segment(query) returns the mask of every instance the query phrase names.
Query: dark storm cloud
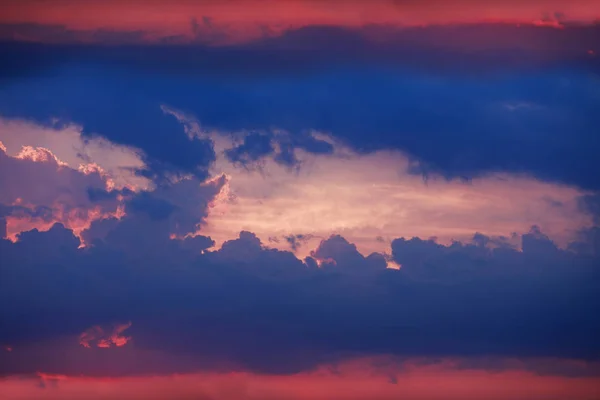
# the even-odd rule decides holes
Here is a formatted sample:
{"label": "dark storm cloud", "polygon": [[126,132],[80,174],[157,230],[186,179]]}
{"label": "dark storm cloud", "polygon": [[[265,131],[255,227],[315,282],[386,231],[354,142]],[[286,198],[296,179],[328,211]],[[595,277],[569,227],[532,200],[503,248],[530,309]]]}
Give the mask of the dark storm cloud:
{"label": "dark storm cloud", "polygon": [[[329,27],[309,27],[244,44],[216,47],[200,45],[131,45],[113,46],[24,44],[13,42],[1,44],[6,61],[2,68],[3,85],[0,91],[0,115],[29,118],[49,124],[53,117],[82,124],[85,135],[102,135],[113,141],[142,149],[148,169],[139,173],[159,181],[168,176],[191,172],[202,178],[215,155],[208,140],[187,136],[175,118],[160,111],[163,103],[197,117],[204,127],[225,131],[258,131],[228,153],[230,158],[246,163],[267,155],[286,165],[297,166],[296,148],[319,154],[333,151],[330,144],[316,140],[306,132],[313,130],[329,132],[357,150],[400,149],[417,159],[416,173],[438,172],[448,177],[472,177],[489,172],[504,171],[529,173],[543,179],[599,189],[597,154],[600,148],[595,129],[598,124],[600,57],[587,53],[600,45],[599,26],[568,26],[564,29],[501,25],[423,27],[403,30],[369,27],[361,31]],[[288,131],[288,139],[277,144],[278,152],[273,152],[272,129]]]}
{"label": "dark storm cloud", "polygon": [[523,237],[523,253],[506,246],[489,246],[491,239],[478,235],[472,243],[443,246],[421,239],[396,239],[392,244],[394,260],[403,265],[401,271],[383,269],[385,258],[381,255],[361,256],[354,246],[338,235],[323,241],[313,255],[330,263],[318,269],[311,257],[305,265],[290,252],[267,249],[252,232],[240,232],[240,238],[226,242],[219,251],[206,251],[213,241],[203,236],[184,240],[169,240],[169,225],[142,212],[117,220],[95,221],[89,231],[107,222],[91,248],[78,248],[79,240],[59,224],[47,232],[24,232],[15,244],[4,240],[0,244],[0,318],[5,324],[0,340],[17,348],[77,335],[92,326],[132,321],[127,333],[139,351],[159,351],[188,361],[165,365],[148,364],[124,371],[105,362],[67,363],[58,358],[19,357],[16,349],[11,355],[12,362],[0,361],[2,373],[32,372],[39,369],[59,373],[112,374],[115,367],[121,373],[172,372],[231,363],[255,371],[285,373],[304,369],[351,354],[387,354],[403,356],[523,356],[576,357],[597,359],[600,355],[597,339],[600,329],[595,313],[599,306],[600,275],[598,258],[559,250],[536,227]]}

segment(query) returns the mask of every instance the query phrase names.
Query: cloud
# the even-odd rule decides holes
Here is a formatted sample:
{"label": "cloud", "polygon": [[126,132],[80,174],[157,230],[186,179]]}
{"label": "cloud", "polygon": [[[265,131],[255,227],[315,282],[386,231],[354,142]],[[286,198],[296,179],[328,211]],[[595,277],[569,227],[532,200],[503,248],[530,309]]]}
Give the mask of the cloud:
{"label": "cloud", "polygon": [[[21,121],[4,121],[0,136],[8,138],[8,146],[2,146],[0,182],[3,190],[0,196],[0,215],[6,225],[6,234],[14,240],[18,233],[35,228],[48,230],[56,221],[72,229],[81,239],[85,237],[91,241],[101,238],[108,233],[111,221],[124,216],[126,211],[137,216],[143,214],[154,220],[167,220],[164,234],[174,234],[182,237],[196,232],[204,221],[210,204],[227,182],[226,175],[205,181],[191,175],[179,178],[173,183],[163,182],[155,184],[145,179],[139,179],[130,173],[132,168],[147,169],[146,164],[129,148],[116,145],[104,139],[84,139],[80,129],[71,125],[64,128],[45,128]],[[42,147],[22,146],[20,151],[16,152],[20,140],[52,144],[72,163],[79,164],[79,169],[74,169],[48,149]],[[107,219],[89,232],[82,234],[92,222]],[[24,136],[17,140],[22,131]],[[14,155],[8,154],[9,149]]]}
{"label": "cloud", "polygon": [[[296,234],[294,235],[289,235],[284,237],[285,240],[289,245],[292,250],[292,251],[296,252],[302,244],[309,240],[313,238],[313,236],[309,234],[308,235],[304,234]],[[279,243],[279,240],[276,238],[270,238],[272,242]]]}
{"label": "cloud", "polygon": [[48,149],[24,146],[19,154],[13,157],[0,150],[0,203],[8,236],[12,237],[19,232],[36,227],[49,227],[56,222],[62,223],[79,233],[88,226],[93,219],[119,214],[120,204],[116,198],[95,202],[90,201],[88,194],[89,189],[106,191],[111,182],[97,168],[73,170],[67,164],[60,160]]}
{"label": "cloud", "polygon": [[[0,22],[5,24],[3,37],[21,40],[56,42],[102,42],[106,43],[125,42],[152,42],[183,43],[193,41],[220,45],[250,41],[258,38],[279,36],[290,30],[319,25],[346,28],[356,28],[373,25],[400,27],[413,27],[484,23],[498,23],[540,26],[559,28],[570,23],[585,24],[594,23],[600,15],[600,8],[586,0],[555,0],[511,2],[492,0],[475,4],[465,0],[453,1],[430,0],[421,2],[401,1],[351,2],[342,6],[333,2],[318,4],[310,0],[293,0],[282,3],[270,1],[266,12],[264,3],[253,1],[231,1],[223,3],[191,3],[184,1],[143,1],[144,17],[140,18],[134,6],[113,1],[105,2],[93,1],[94,13],[89,13],[89,5],[83,6],[73,1],[64,2],[51,8],[29,1],[4,6]],[[165,12],[169,12],[170,19],[163,19]],[[33,7],[37,12],[31,13]]]}
{"label": "cloud", "polygon": [[0,238],[3,239],[7,237],[7,223],[6,219],[2,218],[4,217],[0,218]]}
{"label": "cloud", "polygon": [[[313,253],[320,260],[335,260],[335,268],[307,265],[288,252],[267,248],[252,232],[244,232],[215,251],[206,251],[211,239],[184,240],[170,238],[163,222],[132,213],[118,222],[106,238],[82,249],[70,230],[58,225],[46,232],[31,231],[20,234],[18,242],[1,241],[2,304],[20,304],[19,308],[2,307],[0,317],[7,324],[0,341],[14,344],[16,349],[62,338],[75,337],[91,326],[111,324],[118,320],[133,321],[128,331],[139,350],[202,360],[169,364],[170,373],[229,365],[244,369],[275,373],[295,372],[357,354],[440,357],[448,356],[557,357],[597,359],[600,355],[595,338],[600,332],[596,317],[598,281],[598,258],[559,249],[536,228],[523,236],[523,251],[493,244],[495,240],[477,235],[474,241],[443,246],[432,241],[397,239],[392,243],[393,259],[403,267],[399,270],[385,269],[385,256],[376,254],[365,258],[346,240],[338,235],[324,241]],[[42,365],[33,358],[18,364],[21,372],[39,370]],[[65,373],[70,367],[57,361],[51,365],[54,372]],[[7,373],[16,373],[16,363],[5,361],[1,369]],[[84,373],[100,372],[92,365],[76,365]],[[141,369],[147,374],[158,367],[154,362]],[[31,329],[31,320],[36,320],[36,329]]]}
{"label": "cloud", "polygon": [[334,146],[329,142],[316,137],[311,133],[304,133],[296,135],[292,135],[287,132],[277,131],[241,133],[242,138],[240,143],[224,151],[225,158],[235,165],[242,166],[247,169],[253,169],[257,166],[259,170],[263,171],[265,162],[265,158],[269,157],[278,164],[288,167],[297,169],[301,166],[301,162],[296,154],[298,149],[314,154],[332,154],[334,151]]}
{"label": "cloud", "polygon": [[[15,66],[3,76],[12,83],[0,89],[0,114],[12,118],[24,118],[48,125],[55,118],[64,123],[80,125],[85,139],[102,137],[125,147],[137,149],[146,167],[136,170],[149,179],[162,180],[193,173],[202,180],[216,157],[209,139],[190,135],[177,117],[164,109],[181,110],[201,123],[203,131],[234,132],[254,132],[252,136],[241,136],[241,147],[231,148],[229,155],[240,162],[260,162],[260,157],[275,152],[280,163],[296,166],[298,148],[313,153],[331,153],[332,147],[306,134],[310,131],[326,132],[361,153],[393,149],[405,152],[418,162],[417,174],[438,173],[449,178],[472,178],[495,172],[531,174],[541,179],[592,189],[600,188],[597,176],[597,143],[593,132],[599,118],[592,112],[598,103],[597,58],[588,54],[589,49],[598,47],[598,26],[576,26],[560,29],[507,25],[461,26],[450,25],[397,31],[382,27],[365,27],[358,31],[334,27],[312,26],[289,32],[279,37],[223,47],[201,45],[59,46],[5,44],[7,57]],[[513,111],[508,106],[528,104]]]}
{"label": "cloud", "polygon": [[[389,2],[384,6],[316,7],[314,2],[294,2],[303,14],[290,26],[275,26],[272,21],[291,14],[288,1],[267,12],[253,10],[238,30],[227,27],[231,3],[197,16],[181,3],[172,4],[170,21],[185,21],[167,33],[160,2],[153,2],[136,26],[122,27],[114,12],[126,20],[131,6],[96,3],[96,10],[75,19],[45,12],[22,14],[20,6],[6,7],[0,35],[25,35],[0,45],[8,60],[0,70],[0,163],[0,342],[14,349],[0,358],[0,375],[44,373],[41,382],[50,392],[79,374],[96,376],[241,371],[252,376],[285,375],[301,376],[323,365],[331,366],[363,355],[425,359],[417,366],[403,365],[410,378],[387,373],[384,396],[395,398],[432,359],[463,360],[451,366],[454,373],[472,368],[505,370],[513,358],[540,361],[522,369],[585,376],[578,364],[600,358],[598,226],[598,143],[596,139],[598,92],[596,45],[598,27],[589,20],[590,10],[578,2],[563,14],[564,3],[496,4],[497,15],[489,16],[489,7],[451,7],[434,1],[431,13],[414,2]],[[527,382],[502,376],[511,384],[538,388],[541,397],[565,383],[528,376]],[[485,375],[484,382],[465,386],[483,398],[493,386]],[[403,27],[381,24],[399,13],[413,19]],[[23,43],[42,35],[63,44]],[[575,365],[554,365],[550,360],[576,359]],[[195,35],[192,44],[181,29]]]}
{"label": "cloud", "polygon": [[428,362],[416,360],[359,359],[334,366],[324,365],[313,371],[286,376],[245,373],[208,372],[173,376],[147,376],[107,378],[99,378],[40,373],[34,376],[14,377],[1,380],[0,387],[7,400],[20,399],[77,399],[83,395],[91,400],[134,399],[156,400],[165,398],[213,400],[271,400],[285,398],[300,400],[320,400],[363,399],[386,400],[402,397],[431,400],[460,398],[469,400],[476,399],[507,400],[513,398],[555,400],[566,398],[581,400],[592,398],[596,392],[598,377],[566,377],[558,375],[539,375],[519,368],[518,364],[496,371],[492,371],[475,367],[465,368],[457,367],[461,360],[435,360]]}
{"label": "cloud", "polygon": [[[360,154],[327,135],[309,134],[317,140],[330,144],[334,151],[315,152],[294,148],[302,167],[294,171],[275,160],[276,154],[263,156],[263,171],[241,168],[227,160],[228,136],[204,131],[188,117],[179,117],[185,135],[213,141],[219,152],[210,172],[216,177],[204,181],[193,174],[153,184],[147,188],[112,187],[101,165],[75,171],[46,149],[30,147],[12,157],[3,151],[6,170],[47,186],[42,192],[7,173],[0,183],[17,185],[11,193],[23,196],[22,203],[13,204],[13,197],[3,200],[2,215],[44,219],[45,226],[32,230],[17,226],[16,242],[0,241],[0,302],[20,306],[0,308],[0,318],[8,328],[0,332],[0,341],[16,348],[0,367],[4,374],[27,373],[37,370],[99,374],[110,368],[123,374],[188,372],[200,369],[229,368],[268,373],[293,373],[357,355],[381,355],[438,357],[465,356],[597,358],[600,353],[593,338],[600,332],[593,311],[597,306],[597,254],[588,250],[593,238],[575,235],[580,229],[593,229],[594,216],[590,192],[512,175],[489,176],[467,182],[449,181],[432,174],[427,182],[407,172],[412,160],[395,151]],[[120,218],[99,213],[82,225],[55,224],[52,205],[57,201],[82,207],[123,207]],[[91,363],[77,354],[72,364],[50,354],[79,344],[81,332],[97,347],[108,355],[104,363]],[[109,357],[131,348],[123,357],[139,353],[143,363],[112,365]],[[109,327],[117,321],[131,321],[125,341]],[[402,239],[410,226],[419,238]],[[400,271],[384,268],[393,262],[401,266]],[[237,238],[231,239],[237,227],[246,225]],[[260,237],[282,239],[269,242],[269,248]],[[437,233],[442,239],[425,239]],[[295,245],[297,254],[285,250]],[[552,243],[555,233],[561,243]],[[456,233],[461,241],[450,241]]]}
{"label": "cloud", "polygon": [[[94,142],[96,145],[108,142],[118,149],[136,149],[138,161],[141,160],[142,168],[134,164],[132,170],[142,177],[156,181],[164,181],[190,175],[203,179],[207,177],[207,169],[214,157],[214,153],[211,140],[188,135],[176,118],[163,112],[160,101],[133,91],[125,93],[121,88],[104,84],[81,91],[76,87],[82,88],[87,85],[82,82],[67,86],[79,92],[72,97],[62,97],[61,92],[67,87],[53,87],[48,94],[60,103],[64,100],[70,103],[66,108],[56,103],[58,109],[44,109],[35,119],[48,130],[56,126],[62,128],[74,125],[80,127],[81,140]],[[84,80],[91,75],[80,70],[83,75],[74,72],[73,78],[77,75]],[[89,97],[87,93],[95,92],[95,98]],[[44,102],[49,98],[39,100]]]}
{"label": "cloud", "polygon": [[[109,65],[121,71],[139,70],[152,74],[197,76],[208,75],[214,78],[232,77],[243,81],[264,77],[300,76],[330,68],[387,67],[436,75],[485,76],[507,71],[528,72],[568,67],[593,73],[597,71],[598,25],[571,25],[561,29],[493,23],[489,24],[446,25],[422,27],[400,28],[387,25],[373,25],[351,28],[322,25],[313,25],[287,30],[280,35],[255,39],[250,42],[219,46],[203,43],[160,43],[152,46],[142,43],[122,43],[51,44],[4,41],[2,48],[10,58],[0,71],[0,76],[17,79],[32,76],[45,76],[45,69],[84,65]],[[501,99],[504,104],[526,104],[528,99]],[[174,103],[168,102],[172,106],[177,105],[182,99]],[[169,62],[165,62],[164,56],[169,56]],[[252,108],[251,103],[245,105]]]}
{"label": "cloud", "polygon": [[193,179],[185,179],[171,185],[158,187],[151,192],[140,193],[129,203],[135,211],[143,211],[155,219],[168,218],[171,226],[171,233],[183,236],[194,233],[199,229],[207,215],[210,204],[228,182],[225,174],[204,182]]}
{"label": "cloud", "polygon": [[225,154],[230,161],[234,163],[238,163],[245,165],[252,163],[274,152],[270,137],[267,135],[255,133],[251,133],[245,136],[242,143],[232,148],[226,150]]}
{"label": "cloud", "polygon": [[582,196],[580,199],[580,206],[583,212],[587,213],[593,217],[594,226],[581,229],[578,233],[578,237],[574,242],[570,244],[570,248],[575,251],[580,253],[587,254],[596,255],[600,254],[600,195],[596,194]]}
{"label": "cloud", "polygon": [[103,328],[99,326],[92,327],[83,332],[79,337],[79,344],[85,348],[89,348],[92,346],[100,348],[121,347],[127,344],[132,338],[120,335],[131,326],[131,322],[124,324],[117,324],[110,329]]}
{"label": "cloud", "polygon": [[202,233],[211,236],[218,246],[242,230],[251,230],[262,240],[281,250],[292,250],[300,257],[309,256],[310,250],[316,248],[321,240],[337,233],[356,245],[359,252],[366,256],[372,252],[389,253],[389,243],[397,236],[437,237],[440,243],[449,244],[453,240],[470,240],[475,231],[497,240],[504,236],[509,243],[519,244],[513,232],[527,232],[532,225],[537,225],[564,247],[577,238],[577,231],[593,226],[593,217],[579,206],[585,191],[572,187],[541,182],[533,177],[513,174],[490,174],[466,182],[455,179],[449,181],[432,173],[427,181],[410,173],[412,160],[401,152],[381,151],[365,154],[358,153],[333,138],[322,135],[321,141],[329,140],[335,150],[330,154],[317,154],[296,150],[296,157],[301,165],[300,169],[290,169],[268,156],[261,160],[261,170],[245,169],[231,163],[223,153],[217,151],[217,159],[211,170],[213,174],[225,174],[229,177],[225,187],[229,195],[217,198],[208,214]]}
{"label": "cloud", "polygon": [[376,268],[381,269],[386,268],[387,264],[384,256],[378,253],[371,253],[367,258],[359,253],[355,245],[350,243],[340,235],[332,235],[329,239],[323,240],[315,251],[311,252],[311,256],[319,262],[320,262],[322,267],[333,265],[340,268],[357,268],[361,269],[366,268]]}
{"label": "cloud", "polygon": [[[98,243],[105,243],[115,248],[129,253],[130,246],[135,249],[146,248],[148,253],[163,259],[162,251],[166,251],[162,246],[173,247],[169,245],[176,242],[182,248],[198,253],[215,245],[211,238],[196,234],[205,223],[210,204],[219,193],[226,182],[225,175],[203,183],[195,179],[184,179],[169,185],[161,185],[150,191],[142,191],[130,194],[124,203],[127,214],[119,220],[115,218],[97,219],[91,223],[89,229],[83,231],[81,235],[89,244]],[[176,238],[181,240],[170,241]]]}
{"label": "cloud", "polygon": [[590,194],[582,196],[580,200],[580,206],[583,211],[588,213],[594,217],[594,221],[596,225],[600,225],[600,194]]}
{"label": "cloud", "polygon": [[0,140],[5,145],[7,154],[14,157],[21,152],[23,146],[38,148],[52,149],[52,154],[73,168],[80,168],[89,172],[96,170],[105,176],[109,178],[107,184],[118,189],[126,187],[133,189],[145,189],[151,186],[149,182],[134,172],[145,167],[138,150],[130,147],[117,145],[101,137],[89,138],[83,136],[81,127],[73,124],[62,124],[56,121],[47,126],[37,124],[21,119],[10,119],[0,118]]}

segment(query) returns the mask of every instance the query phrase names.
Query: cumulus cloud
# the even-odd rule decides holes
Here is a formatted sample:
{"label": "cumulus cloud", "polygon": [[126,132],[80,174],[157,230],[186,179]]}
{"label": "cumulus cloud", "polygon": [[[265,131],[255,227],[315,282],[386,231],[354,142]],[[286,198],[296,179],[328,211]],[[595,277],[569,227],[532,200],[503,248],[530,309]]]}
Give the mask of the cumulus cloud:
{"label": "cumulus cloud", "polygon": [[[0,197],[0,216],[3,227],[2,234],[14,240],[19,233],[34,228],[47,230],[56,222],[60,222],[75,232],[87,244],[106,236],[112,223],[125,215],[125,209],[133,215],[143,215],[155,221],[164,220],[164,234],[180,236],[195,235],[204,221],[210,204],[227,183],[227,177],[223,175],[206,181],[193,174],[177,177],[171,174],[169,179],[154,183],[138,175],[151,168],[146,157],[129,147],[118,145],[99,137],[85,138],[82,128],[74,125],[63,125],[43,126],[24,121],[1,119],[0,124],[0,137],[8,141],[6,147],[1,141],[0,156],[0,183],[2,190]],[[46,147],[22,146],[18,143],[31,143],[54,146],[69,162],[65,162]],[[186,127],[190,141],[198,138]],[[102,221],[89,230],[92,221]],[[187,124],[186,120],[180,118],[180,122]],[[126,223],[131,225],[130,217]]]}
{"label": "cumulus cloud", "polygon": [[[437,357],[495,358],[600,358],[598,311],[600,283],[597,152],[597,59],[588,49],[597,45],[597,25],[575,26],[568,21],[582,14],[541,16],[527,9],[528,26],[485,24],[394,28],[377,26],[357,27],[345,13],[334,27],[309,23],[259,35],[261,39],[227,46],[93,46],[1,44],[9,61],[0,68],[0,79],[12,79],[0,88],[0,152],[0,341],[11,345],[0,360],[0,375],[28,374],[41,370],[56,374],[120,375],[188,372],[205,369],[244,370],[259,374],[299,373],[354,356]],[[190,19],[186,12],[184,25],[200,41],[204,29],[220,30],[222,21],[213,17]],[[117,33],[87,33],[85,37],[108,44],[126,39]],[[41,380],[50,388],[70,379],[49,374]],[[44,26],[11,26],[8,31],[41,33]],[[63,26],[51,32],[68,41],[73,29]],[[146,40],[146,31],[127,37],[134,42]],[[385,376],[395,388],[401,376]],[[528,72],[537,67],[545,72],[536,77]]]}
{"label": "cumulus cloud", "polygon": [[50,150],[42,148],[34,148],[25,146],[16,157],[11,157],[4,152],[0,152],[0,160],[2,168],[1,182],[3,186],[1,202],[5,204],[17,203],[19,198],[21,203],[50,206],[58,200],[73,206],[89,203],[86,191],[88,187],[106,189],[106,182],[99,173],[94,171],[88,174],[70,168],[53,154]]}
{"label": "cumulus cloud", "polygon": [[200,251],[211,247],[214,243],[211,239],[197,234],[205,222],[210,205],[226,183],[226,175],[204,182],[193,179],[184,179],[169,185],[161,185],[151,191],[141,191],[137,193],[129,193],[124,201],[124,205],[127,215],[120,221],[115,218],[98,219],[91,223],[89,229],[83,231],[81,235],[88,243],[104,241],[122,249],[143,247],[147,247],[149,252],[162,252],[161,247],[167,239],[179,238],[186,247],[196,248]]}
{"label": "cumulus cloud", "polygon": [[[397,239],[392,243],[393,259],[402,266],[400,270],[385,269],[385,256],[376,254],[365,258],[343,237],[335,236],[323,241],[313,254],[322,261],[321,266],[298,260],[292,253],[267,248],[253,232],[241,232],[238,239],[226,242],[218,251],[206,250],[212,240],[196,236],[193,243],[157,233],[151,242],[137,238],[165,227],[144,214],[143,226],[135,214],[114,222],[113,232],[127,229],[129,217],[138,227],[123,235],[108,236],[90,247],[80,249],[78,239],[67,228],[57,225],[47,232],[24,232],[16,243],[3,240],[0,244],[0,291],[3,304],[20,304],[19,308],[3,307],[0,311],[8,329],[2,330],[0,341],[14,344],[15,348],[66,337],[79,344],[77,337],[83,331],[87,339],[100,331],[85,331],[91,326],[110,325],[119,320],[134,322],[128,330],[139,350],[199,358],[203,363],[175,363],[169,366],[171,372],[229,364],[246,369],[269,372],[295,372],[351,354],[388,354],[421,356],[488,355],[524,357],[530,356],[600,358],[596,338],[600,331],[595,314],[599,277],[598,258],[559,249],[536,227],[523,236],[523,251],[492,243],[503,241],[477,235],[471,243],[437,244],[433,240]],[[34,371],[41,365],[28,358],[18,371]],[[2,370],[9,374],[15,362],[3,361]],[[57,361],[51,367],[59,373],[69,368]],[[93,374],[94,366],[77,365]],[[117,331],[102,330],[109,338]],[[151,364],[143,371],[150,372],[155,364]]]}
{"label": "cumulus cloud", "polygon": [[117,145],[101,137],[84,137],[82,127],[65,121],[52,120],[45,124],[37,124],[24,119],[10,119],[0,117],[0,139],[5,147],[5,152],[9,155],[15,157],[21,152],[24,145],[34,148],[52,149],[52,154],[60,160],[75,169],[79,168],[83,171],[91,172],[95,170],[107,179],[107,184],[117,189],[121,189],[125,187],[132,189],[146,189],[150,187],[150,182],[134,172],[143,168],[144,164],[139,150],[131,147]]}
{"label": "cumulus cloud", "polygon": [[91,201],[88,194],[89,190],[107,191],[111,181],[99,169],[95,168],[75,170],[57,158],[49,149],[24,146],[19,154],[13,157],[8,155],[5,151],[0,151],[0,204],[1,214],[5,221],[7,235],[13,237],[19,232],[39,226],[49,228],[54,222],[59,222],[79,233],[93,220],[105,216],[118,215],[120,211],[120,203],[117,198],[109,198],[96,202]]}
{"label": "cumulus cloud", "polygon": [[[0,342],[15,346],[9,361],[0,360],[3,374],[22,373],[48,368],[59,374],[77,368],[82,372],[99,373],[109,365],[79,361],[68,365],[59,357],[34,357],[18,350],[55,342],[57,350],[80,344],[116,352],[131,351],[149,354],[148,364],[124,364],[119,371],[126,373],[178,372],[227,365],[258,372],[295,372],[357,354],[382,354],[438,357],[493,354],[499,356],[600,357],[595,339],[600,328],[594,317],[598,286],[597,253],[585,250],[595,245],[591,237],[580,236],[574,244],[552,242],[553,235],[569,229],[593,228],[594,198],[580,189],[539,182],[527,177],[495,176],[466,183],[432,177],[427,183],[405,172],[411,162],[398,152],[359,154],[326,136],[310,136],[331,146],[320,148],[317,142],[292,145],[303,167],[295,172],[278,162],[276,152],[262,156],[267,168],[261,174],[228,161],[223,139],[211,180],[190,173],[155,182],[147,188],[110,185],[111,175],[94,163],[74,170],[48,149],[31,147],[11,155],[0,151],[2,195],[0,211],[15,241],[0,240],[0,302],[0,318],[8,328],[0,332]],[[443,221],[454,228],[475,215],[488,230],[464,239],[472,225],[460,225],[461,241],[438,241],[423,234],[408,240],[398,230],[409,222]],[[187,135],[212,141],[213,133],[203,132],[188,115],[172,115]],[[369,235],[380,250],[364,251],[353,240]],[[87,224],[73,224],[71,219],[57,218],[56,209],[83,216]],[[46,224],[35,229],[10,224],[35,217]],[[517,188],[528,188],[523,198],[506,195]],[[255,232],[264,223],[285,228]],[[213,238],[215,220],[226,235]],[[226,214],[242,203],[244,214]],[[514,228],[523,235],[501,236]],[[534,221],[542,223],[524,231],[520,229]],[[386,268],[391,262],[402,266],[398,271]],[[160,356],[177,361],[159,364]],[[116,321],[132,321],[131,325],[114,325]],[[90,217],[86,210],[104,210]],[[368,219],[375,224],[372,229],[363,225]],[[498,219],[502,230],[491,226]],[[260,237],[276,238],[267,244]],[[556,228],[546,234],[545,225]],[[179,361],[186,356],[198,361]],[[311,255],[302,261],[302,251]]]}
{"label": "cumulus cloud", "polygon": [[311,252],[311,256],[318,261],[321,266],[326,266],[330,265],[342,268],[386,268],[387,264],[384,255],[377,253],[372,253],[366,257],[359,253],[355,245],[350,243],[340,235],[333,235],[326,240],[321,241],[320,245],[315,251]]}

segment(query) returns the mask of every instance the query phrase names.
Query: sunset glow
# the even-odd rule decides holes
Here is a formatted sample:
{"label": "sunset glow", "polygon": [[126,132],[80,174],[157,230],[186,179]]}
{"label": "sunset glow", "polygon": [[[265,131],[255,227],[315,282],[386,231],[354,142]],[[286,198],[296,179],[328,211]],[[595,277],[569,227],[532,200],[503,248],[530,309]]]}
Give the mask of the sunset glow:
{"label": "sunset glow", "polygon": [[600,140],[600,3],[586,0],[10,0],[0,3],[0,280],[0,400],[595,400],[600,398]]}
{"label": "sunset glow", "polygon": [[[600,7],[593,2],[585,0],[530,0],[522,1],[488,0],[481,2],[462,0],[448,2],[443,0],[407,1],[381,0],[366,2],[351,0],[344,2],[343,6],[334,2],[313,0],[262,0],[206,1],[194,2],[186,0],[139,0],[124,2],[114,0],[83,3],[71,0],[53,1],[51,5],[42,1],[27,0],[13,3],[5,7],[0,22],[15,24],[33,23],[60,26],[80,32],[79,39],[94,41],[94,36],[83,33],[98,30],[112,30],[128,33],[143,32],[146,41],[155,41],[169,36],[189,40],[204,36],[215,43],[246,41],[266,36],[276,36],[290,30],[311,26],[333,26],[357,28],[373,25],[403,27],[420,27],[434,25],[495,23],[542,26],[560,28],[566,23],[594,24],[600,17]],[[44,40],[43,36],[29,39]]]}
{"label": "sunset glow", "polygon": [[47,374],[40,374],[36,377],[5,379],[0,384],[9,400],[20,398],[59,399],[75,399],[83,392],[92,393],[88,399],[133,399],[196,398],[201,395],[216,400],[238,399],[242,400],[259,399],[330,400],[345,399],[394,399],[402,396],[414,399],[486,399],[502,400],[525,396],[529,399],[562,399],[566,397],[576,400],[594,398],[598,393],[598,379],[589,377],[573,378],[542,376],[528,372],[512,370],[494,372],[466,369],[455,370],[446,362],[424,365],[406,363],[400,366],[387,362],[385,367],[376,367],[364,359],[335,367],[335,372],[328,368],[290,376],[272,376],[243,373],[218,374],[212,373],[149,377],[103,378],[86,378]]}

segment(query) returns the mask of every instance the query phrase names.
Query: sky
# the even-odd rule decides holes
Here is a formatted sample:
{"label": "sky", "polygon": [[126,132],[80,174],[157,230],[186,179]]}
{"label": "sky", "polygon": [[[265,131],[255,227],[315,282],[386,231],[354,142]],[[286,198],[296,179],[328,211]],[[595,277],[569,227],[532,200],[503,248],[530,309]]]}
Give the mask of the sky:
{"label": "sky", "polygon": [[7,400],[94,399],[319,400],[454,399],[595,400],[600,396],[600,118],[600,6],[586,0],[347,0],[131,0],[8,0],[0,3],[0,290],[0,397]]}

